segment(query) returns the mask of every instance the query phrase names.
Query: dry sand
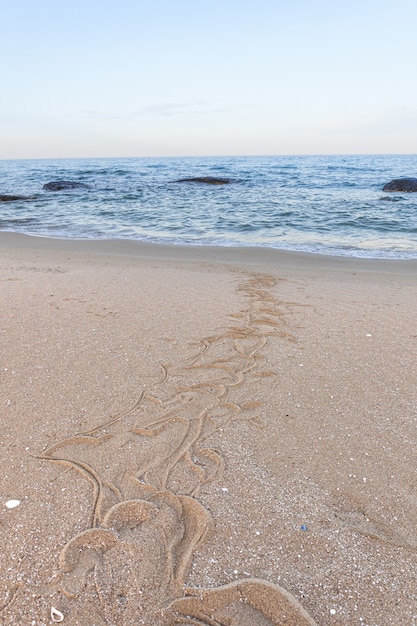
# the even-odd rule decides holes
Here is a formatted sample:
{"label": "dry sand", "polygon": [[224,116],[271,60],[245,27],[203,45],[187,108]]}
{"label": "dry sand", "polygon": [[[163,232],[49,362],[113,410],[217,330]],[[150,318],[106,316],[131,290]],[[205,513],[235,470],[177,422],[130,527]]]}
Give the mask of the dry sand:
{"label": "dry sand", "polygon": [[[50,240],[4,233],[0,235],[1,351],[0,625],[46,625],[62,618],[65,625],[101,626],[195,624],[217,626],[325,625],[417,625],[417,480],[417,358],[417,262],[394,262],[330,258],[273,251],[164,247],[125,242],[85,242]],[[12,498],[21,501],[14,509],[4,506]]]}

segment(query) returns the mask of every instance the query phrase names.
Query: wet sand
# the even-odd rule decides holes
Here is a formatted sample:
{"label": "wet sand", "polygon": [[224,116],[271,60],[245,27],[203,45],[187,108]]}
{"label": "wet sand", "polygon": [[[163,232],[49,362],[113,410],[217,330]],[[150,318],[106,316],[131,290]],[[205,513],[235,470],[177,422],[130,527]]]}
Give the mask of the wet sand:
{"label": "wet sand", "polygon": [[[416,555],[417,380],[417,262],[346,259],[256,249],[186,248],[113,241],[66,241],[0,233],[1,329],[1,376],[0,625],[49,624],[62,619],[64,624],[89,626],[198,624],[251,625],[417,625]],[[14,509],[4,506],[10,500],[21,501]]]}

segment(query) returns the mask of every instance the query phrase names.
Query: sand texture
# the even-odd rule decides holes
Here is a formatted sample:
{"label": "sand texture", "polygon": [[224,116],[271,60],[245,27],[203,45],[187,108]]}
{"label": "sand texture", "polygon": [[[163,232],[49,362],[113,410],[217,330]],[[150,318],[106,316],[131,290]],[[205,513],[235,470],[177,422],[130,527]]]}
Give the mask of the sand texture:
{"label": "sand texture", "polygon": [[[256,250],[184,249],[115,242],[55,241],[3,233],[0,237],[1,347],[0,625],[131,626],[205,625],[210,626],[417,625],[417,477],[417,262],[391,262],[325,258]],[[11,509],[5,505],[14,499],[20,502]]]}

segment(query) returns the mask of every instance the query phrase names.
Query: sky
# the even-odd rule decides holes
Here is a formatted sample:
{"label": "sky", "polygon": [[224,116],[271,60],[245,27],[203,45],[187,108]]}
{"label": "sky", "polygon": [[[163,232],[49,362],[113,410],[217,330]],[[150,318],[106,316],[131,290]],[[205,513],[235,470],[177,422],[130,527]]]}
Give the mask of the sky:
{"label": "sky", "polygon": [[59,3],[51,0],[0,0],[2,32],[0,39],[0,159],[37,158],[168,156],[417,153],[417,36],[417,0],[210,0],[73,0]]}

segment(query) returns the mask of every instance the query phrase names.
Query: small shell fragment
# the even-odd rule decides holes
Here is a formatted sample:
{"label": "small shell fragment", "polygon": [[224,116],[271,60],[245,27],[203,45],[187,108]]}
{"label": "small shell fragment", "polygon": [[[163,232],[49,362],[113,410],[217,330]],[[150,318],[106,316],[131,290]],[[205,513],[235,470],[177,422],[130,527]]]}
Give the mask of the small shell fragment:
{"label": "small shell fragment", "polygon": [[52,621],[57,622],[62,622],[64,619],[64,615],[58,610],[54,607],[52,607],[51,610],[51,617]]}
{"label": "small shell fragment", "polygon": [[6,502],[5,505],[7,508],[12,509],[20,505],[21,501],[19,500],[10,500]]}

